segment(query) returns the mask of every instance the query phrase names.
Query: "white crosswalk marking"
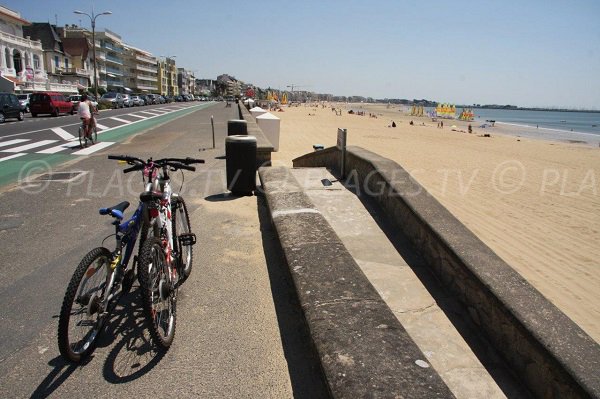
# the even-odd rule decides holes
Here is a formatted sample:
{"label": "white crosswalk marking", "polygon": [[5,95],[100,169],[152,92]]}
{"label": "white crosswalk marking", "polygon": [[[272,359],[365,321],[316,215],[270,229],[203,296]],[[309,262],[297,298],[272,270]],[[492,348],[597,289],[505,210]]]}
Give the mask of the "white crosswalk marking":
{"label": "white crosswalk marking", "polygon": [[106,130],[110,128],[106,126],[98,123],[96,123],[96,127],[100,130]]}
{"label": "white crosswalk marking", "polygon": [[79,143],[78,141],[74,141],[72,142],[64,143],[57,146],[48,148],[40,151],[37,151],[37,153],[42,154],[54,154],[64,150],[72,148],[79,147]]}
{"label": "white crosswalk marking", "polygon": [[2,150],[0,151],[3,152],[18,153],[24,151],[34,148],[40,147],[53,143],[54,143],[58,140],[44,140],[40,141],[24,145],[8,149]]}
{"label": "white crosswalk marking", "polygon": [[50,129],[64,140],[69,140],[75,138],[75,136],[69,133],[60,127],[55,127],[57,128],[52,128]]}
{"label": "white crosswalk marking", "polygon": [[112,142],[100,142],[93,145],[78,151],[74,152],[73,155],[88,155],[95,152],[114,144],[116,143]]}
{"label": "white crosswalk marking", "polygon": [[137,118],[143,119],[147,119],[148,117],[135,114],[131,113],[133,114],[128,114],[126,115],[131,116]]}
{"label": "white crosswalk marking", "polygon": [[125,123],[127,124],[132,123],[131,121],[116,117],[110,117],[110,119]]}
{"label": "white crosswalk marking", "polygon": [[29,139],[15,139],[4,142],[0,142],[0,147],[3,147],[12,145],[25,142],[30,141]]}
{"label": "white crosswalk marking", "polygon": [[139,113],[143,113],[148,114],[154,116],[162,115],[159,113],[155,113],[147,111],[138,111]]}
{"label": "white crosswalk marking", "polygon": [[26,155],[28,154],[26,153],[17,153],[19,154],[15,154],[0,158],[0,162],[5,161],[11,159],[12,159]]}

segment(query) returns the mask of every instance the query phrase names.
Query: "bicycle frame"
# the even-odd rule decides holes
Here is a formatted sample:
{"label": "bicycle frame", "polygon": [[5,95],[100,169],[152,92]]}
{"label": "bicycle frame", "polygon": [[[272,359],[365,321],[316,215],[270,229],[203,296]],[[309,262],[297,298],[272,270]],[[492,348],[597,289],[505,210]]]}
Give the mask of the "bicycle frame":
{"label": "bicycle frame", "polygon": [[[141,225],[141,221],[144,204],[140,201],[137,208],[132,217],[124,222],[115,219],[112,224],[115,225],[116,247],[112,253],[113,257],[111,264],[111,272],[103,300],[102,306],[106,312],[111,301],[116,295],[113,291],[114,284],[121,275],[122,271],[126,268],[132,255]],[[123,249],[125,249],[125,253],[123,255]]]}

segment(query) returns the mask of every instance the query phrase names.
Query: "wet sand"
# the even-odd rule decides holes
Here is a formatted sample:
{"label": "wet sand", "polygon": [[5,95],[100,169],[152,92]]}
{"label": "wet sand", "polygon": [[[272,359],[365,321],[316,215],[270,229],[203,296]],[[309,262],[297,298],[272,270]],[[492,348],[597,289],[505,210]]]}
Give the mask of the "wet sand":
{"label": "wet sand", "polygon": [[[467,133],[468,121],[444,120],[444,128],[437,128],[437,122],[425,117],[406,116],[406,107],[366,104],[341,105],[328,104],[325,108],[315,106],[285,107],[283,112],[273,112],[281,121],[280,149],[273,156],[273,164],[291,166],[293,158],[312,151],[313,144],[321,144],[326,147],[335,145],[337,128],[347,128],[349,145],[356,145],[393,160],[400,164],[453,214],[501,257],[598,342],[600,342],[600,230],[600,147],[518,137],[520,127],[504,125],[481,129],[478,121],[472,122],[473,134]],[[364,111],[365,116],[347,114],[348,109]],[[332,105],[343,111],[339,117],[331,109]],[[393,120],[398,127],[389,127]]]}

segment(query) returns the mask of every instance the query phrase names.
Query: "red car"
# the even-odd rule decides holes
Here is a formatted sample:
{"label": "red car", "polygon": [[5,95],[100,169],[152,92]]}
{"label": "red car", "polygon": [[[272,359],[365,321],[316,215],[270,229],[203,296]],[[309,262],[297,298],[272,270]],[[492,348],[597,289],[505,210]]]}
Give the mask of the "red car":
{"label": "red car", "polygon": [[74,112],[72,102],[61,93],[55,92],[39,92],[31,94],[29,106],[32,117],[35,117],[39,114],[50,114],[53,116],[57,116],[61,113],[68,113],[72,115]]}

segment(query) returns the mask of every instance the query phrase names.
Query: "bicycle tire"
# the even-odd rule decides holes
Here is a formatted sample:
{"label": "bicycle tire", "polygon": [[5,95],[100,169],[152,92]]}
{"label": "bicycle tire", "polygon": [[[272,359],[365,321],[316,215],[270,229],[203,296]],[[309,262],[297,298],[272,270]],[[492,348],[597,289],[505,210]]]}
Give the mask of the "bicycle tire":
{"label": "bicycle tire", "polygon": [[85,136],[84,138],[83,126],[80,126],[78,130],[79,142],[81,148],[83,148],[86,143]]}
{"label": "bicycle tire", "polygon": [[[70,281],[64,297],[60,313],[58,327],[58,345],[60,353],[64,358],[73,362],[79,363],[95,349],[96,342],[103,326],[103,321],[99,317],[100,313],[97,307],[99,298],[103,296],[112,255],[110,251],[103,247],[97,247],[88,253],[78,265]],[[80,326],[83,333],[89,326],[89,331],[84,333],[81,339],[74,340],[72,336],[70,326],[75,330]],[[97,280],[99,284],[84,292],[91,280],[93,282]],[[72,316],[82,316],[81,320],[73,323]],[[77,309],[74,313],[73,306],[77,304]],[[97,266],[91,271],[93,265]],[[88,320],[84,320],[87,316]]]}
{"label": "bicycle tire", "polygon": [[175,335],[176,321],[177,286],[176,279],[171,272],[172,270],[167,263],[161,240],[155,237],[149,237],[143,245],[138,266],[138,277],[140,284],[140,291],[142,298],[143,312],[152,340],[158,348],[168,349],[172,343]]}
{"label": "bicycle tire", "polygon": [[173,245],[181,259],[182,273],[180,282],[183,283],[191,275],[193,260],[193,245],[181,245],[178,234],[191,233],[191,226],[189,218],[189,215],[186,204],[182,197],[178,196],[179,197],[173,198],[171,215],[172,223]]}
{"label": "bicycle tire", "polygon": [[97,137],[97,130],[96,126],[94,126],[90,135],[90,140],[92,144],[96,144],[98,142]]}

